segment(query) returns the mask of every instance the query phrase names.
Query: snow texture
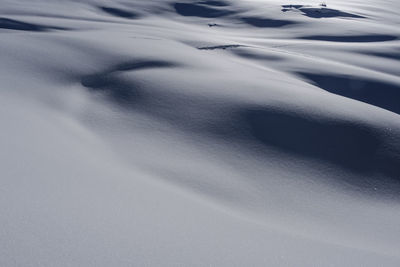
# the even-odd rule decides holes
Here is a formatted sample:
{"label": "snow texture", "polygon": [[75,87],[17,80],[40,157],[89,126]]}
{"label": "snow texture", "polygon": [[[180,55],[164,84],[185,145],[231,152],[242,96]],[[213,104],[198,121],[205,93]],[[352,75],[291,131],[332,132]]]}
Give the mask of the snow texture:
{"label": "snow texture", "polygon": [[0,266],[400,266],[400,2],[396,0],[330,0],[324,8],[319,1],[267,0],[81,0],[0,0],[0,167]]}

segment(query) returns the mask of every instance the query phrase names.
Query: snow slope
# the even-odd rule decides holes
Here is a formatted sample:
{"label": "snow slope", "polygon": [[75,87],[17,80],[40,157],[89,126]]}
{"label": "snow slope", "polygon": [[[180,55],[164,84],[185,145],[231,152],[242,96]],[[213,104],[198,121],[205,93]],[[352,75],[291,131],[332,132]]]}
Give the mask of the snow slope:
{"label": "snow slope", "polygon": [[240,0],[174,0],[83,0],[0,0],[0,163],[0,266],[400,266],[400,33],[400,2],[393,0],[329,0],[326,8],[319,7],[319,1]]}

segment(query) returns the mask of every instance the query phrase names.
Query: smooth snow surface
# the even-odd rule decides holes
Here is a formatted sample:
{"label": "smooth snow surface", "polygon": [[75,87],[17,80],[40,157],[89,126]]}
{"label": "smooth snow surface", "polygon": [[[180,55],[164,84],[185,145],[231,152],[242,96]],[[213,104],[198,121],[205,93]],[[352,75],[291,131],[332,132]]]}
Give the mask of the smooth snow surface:
{"label": "smooth snow surface", "polygon": [[191,0],[0,0],[0,167],[0,266],[400,266],[400,2],[396,0],[329,0],[326,7],[319,6],[320,1],[266,0]]}

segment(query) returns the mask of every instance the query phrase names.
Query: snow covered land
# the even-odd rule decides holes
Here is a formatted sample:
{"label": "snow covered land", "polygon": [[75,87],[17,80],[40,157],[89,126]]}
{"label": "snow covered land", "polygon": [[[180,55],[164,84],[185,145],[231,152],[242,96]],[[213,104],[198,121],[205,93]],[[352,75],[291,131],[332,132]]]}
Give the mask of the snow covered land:
{"label": "snow covered land", "polygon": [[0,0],[0,266],[341,266],[400,266],[400,0],[328,0],[325,7],[313,0]]}

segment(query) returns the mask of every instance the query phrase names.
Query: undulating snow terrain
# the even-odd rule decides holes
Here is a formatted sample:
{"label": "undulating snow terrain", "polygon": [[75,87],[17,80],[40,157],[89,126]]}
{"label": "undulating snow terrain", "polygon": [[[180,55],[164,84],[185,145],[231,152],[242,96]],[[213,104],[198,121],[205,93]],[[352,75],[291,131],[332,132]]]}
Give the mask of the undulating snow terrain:
{"label": "undulating snow terrain", "polygon": [[326,8],[312,0],[0,0],[0,266],[400,266],[400,2],[396,0],[328,0]]}

